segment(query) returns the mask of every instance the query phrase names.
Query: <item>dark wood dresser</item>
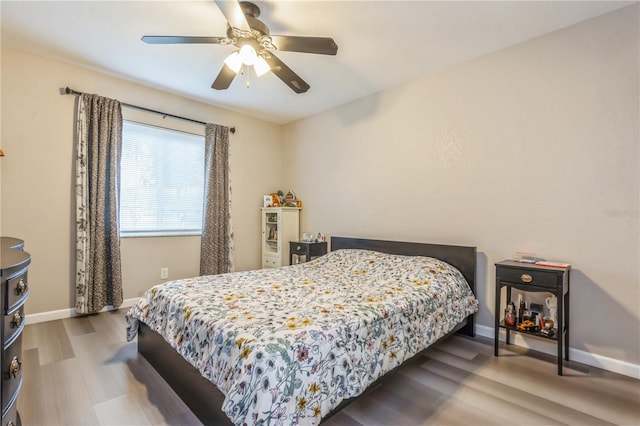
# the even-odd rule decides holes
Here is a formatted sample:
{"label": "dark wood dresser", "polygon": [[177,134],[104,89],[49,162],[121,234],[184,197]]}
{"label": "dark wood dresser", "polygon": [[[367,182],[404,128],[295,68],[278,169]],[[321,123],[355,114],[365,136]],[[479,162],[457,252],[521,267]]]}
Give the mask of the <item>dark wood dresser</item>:
{"label": "dark wood dresser", "polygon": [[17,408],[17,399],[22,383],[22,366],[21,355],[22,333],[24,326],[24,305],[29,293],[27,270],[31,260],[29,253],[23,251],[24,242],[20,239],[8,237],[0,237],[0,264],[1,300],[3,315],[3,319],[1,327],[2,344],[1,365],[1,386],[2,426],[17,426],[21,424]]}

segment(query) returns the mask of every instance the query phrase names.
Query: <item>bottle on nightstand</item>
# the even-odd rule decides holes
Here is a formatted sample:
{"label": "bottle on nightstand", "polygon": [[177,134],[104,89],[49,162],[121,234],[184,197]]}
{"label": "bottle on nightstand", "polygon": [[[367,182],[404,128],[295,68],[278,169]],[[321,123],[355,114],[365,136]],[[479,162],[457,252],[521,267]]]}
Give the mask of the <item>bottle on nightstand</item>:
{"label": "bottle on nightstand", "polygon": [[524,321],[524,317],[526,309],[526,307],[525,303],[522,298],[522,295],[519,295],[518,299],[519,299],[518,321],[518,323],[522,323]]}
{"label": "bottle on nightstand", "polygon": [[515,326],[516,319],[515,315],[515,305],[511,302],[510,302],[505,311],[505,317],[504,319],[505,325],[513,327],[514,326]]}

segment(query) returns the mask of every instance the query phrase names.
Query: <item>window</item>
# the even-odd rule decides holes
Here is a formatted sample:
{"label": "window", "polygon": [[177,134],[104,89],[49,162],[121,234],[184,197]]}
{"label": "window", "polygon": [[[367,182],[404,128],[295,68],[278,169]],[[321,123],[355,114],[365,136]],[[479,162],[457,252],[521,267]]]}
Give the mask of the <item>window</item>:
{"label": "window", "polygon": [[204,136],[136,123],[124,120],[121,166],[120,213],[120,231],[122,236],[201,235],[204,185]]}

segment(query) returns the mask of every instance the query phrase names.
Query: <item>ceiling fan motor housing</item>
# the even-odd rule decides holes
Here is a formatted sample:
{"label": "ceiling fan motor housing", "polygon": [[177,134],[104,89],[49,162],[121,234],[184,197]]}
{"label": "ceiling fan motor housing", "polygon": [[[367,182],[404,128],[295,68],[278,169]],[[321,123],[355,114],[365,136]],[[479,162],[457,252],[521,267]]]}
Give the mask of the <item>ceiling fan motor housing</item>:
{"label": "ceiling fan motor housing", "polygon": [[260,16],[260,10],[258,6],[251,2],[245,1],[238,2],[252,31],[256,31],[262,35],[269,35],[269,30],[266,24],[265,24],[257,18]]}
{"label": "ceiling fan motor housing", "polygon": [[251,2],[243,1],[239,3],[251,31],[247,31],[233,27],[228,22],[227,27],[227,36],[235,46],[240,47],[247,44],[251,45],[259,54],[264,54],[266,49],[274,49],[275,47],[271,42],[267,25],[257,18],[260,14],[260,10],[258,6]]}

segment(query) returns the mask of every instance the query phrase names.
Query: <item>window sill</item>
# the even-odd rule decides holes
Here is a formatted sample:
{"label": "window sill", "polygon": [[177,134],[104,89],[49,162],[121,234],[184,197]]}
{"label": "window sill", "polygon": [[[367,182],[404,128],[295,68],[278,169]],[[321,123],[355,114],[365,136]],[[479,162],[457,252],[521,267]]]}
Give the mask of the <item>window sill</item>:
{"label": "window sill", "polygon": [[136,238],[159,237],[172,237],[195,236],[200,236],[202,235],[201,231],[137,231],[132,231],[128,232],[120,232],[120,239],[127,238]]}

